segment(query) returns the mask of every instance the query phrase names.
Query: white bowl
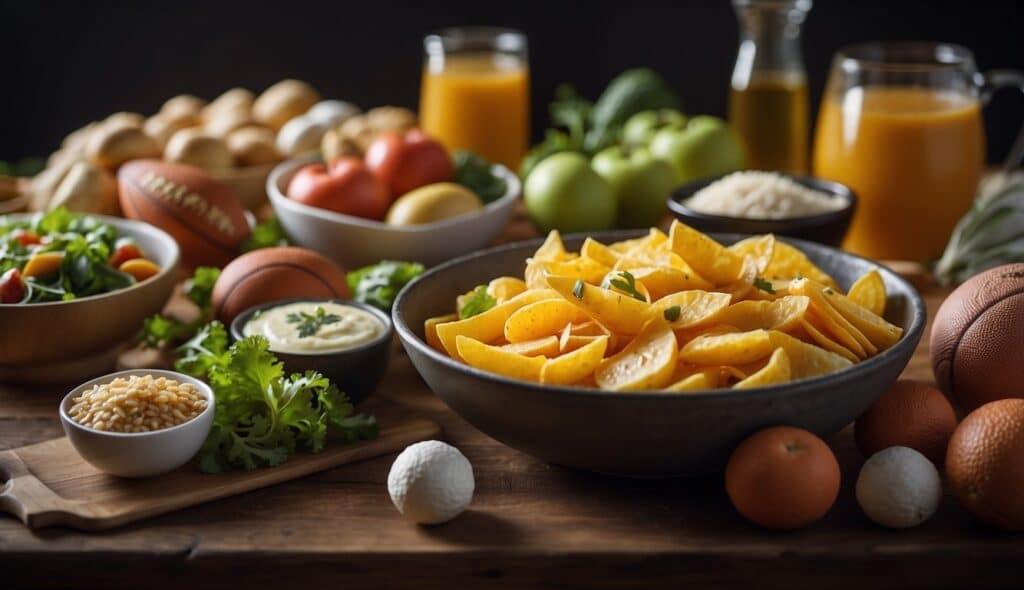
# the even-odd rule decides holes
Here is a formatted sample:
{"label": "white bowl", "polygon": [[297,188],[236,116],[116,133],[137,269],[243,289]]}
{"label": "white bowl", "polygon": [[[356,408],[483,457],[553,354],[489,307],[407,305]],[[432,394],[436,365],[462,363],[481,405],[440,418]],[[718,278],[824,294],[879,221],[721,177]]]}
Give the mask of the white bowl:
{"label": "white bowl", "polygon": [[392,226],[381,222],[338,213],[302,204],[285,197],[285,190],[295,172],[301,167],[319,161],[314,155],[287,161],[277,166],[268,177],[267,192],[272,206],[285,231],[293,243],[319,252],[346,268],[350,269],[385,260],[415,261],[430,266],[487,246],[500,234],[508,222],[520,193],[521,183],[515,174],[503,166],[495,165],[492,170],[506,181],[508,189],[504,195],[478,211],[429,224],[409,226]]}
{"label": "white bowl", "polygon": [[[148,477],[172,471],[188,462],[202,446],[211,428],[215,411],[214,395],[209,386],[203,382],[190,376],[173,371],[150,369],[135,369],[113,373],[87,381],[70,391],[62,400],[59,413],[63,428],[74,448],[88,462],[101,471],[118,476],[132,478]],[[94,385],[112,381],[118,377],[126,377],[132,375],[150,375],[168,378],[193,385],[208,401],[207,408],[197,416],[187,422],[174,427],[145,433],[121,433],[96,430],[75,422],[67,413],[73,398]]]}

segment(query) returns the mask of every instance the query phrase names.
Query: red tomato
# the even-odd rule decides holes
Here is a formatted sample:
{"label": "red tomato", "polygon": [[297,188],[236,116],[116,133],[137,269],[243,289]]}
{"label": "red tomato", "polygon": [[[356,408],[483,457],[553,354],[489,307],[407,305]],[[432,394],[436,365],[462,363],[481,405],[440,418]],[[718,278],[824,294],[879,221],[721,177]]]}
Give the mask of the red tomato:
{"label": "red tomato", "polygon": [[136,244],[129,242],[118,243],[114,253],[109,260],[110,267],[118,268],[126,261],[144,257],[140,249]]}
{"label": "red tomato", "polygon": [[329,170],[322,164],[311,164],[300,169],[291,180],[287,188],[288,197],[304,204],[344,214],[379,220],[383,218],[392,202],[386,187],[367,167],[360,158],[342,157],[331,162]]}
{"label": "red tomato", "polygon": [[453,164],[445,148],[438,142],[417,129],[409,130],[404,136],[391,133],[383,134],[370,145],[365,157],[366,165],[387,185],[394,199],[412,190],[428,184],[449,181],[453,175]]}
{"label": "red tomato", "polygon": [[21,244],[21,245],[26,247],[32,245],[41,244],[42,240],[40,236],[31,230],[19,229],[13,232],[12,236],[16,238]]}
{"label": "red tomato", "polygon": [[18,269],[12,267],[0,277],[0,304],[7,304],[18,303],[24,298],[25,292],[25,287]]}

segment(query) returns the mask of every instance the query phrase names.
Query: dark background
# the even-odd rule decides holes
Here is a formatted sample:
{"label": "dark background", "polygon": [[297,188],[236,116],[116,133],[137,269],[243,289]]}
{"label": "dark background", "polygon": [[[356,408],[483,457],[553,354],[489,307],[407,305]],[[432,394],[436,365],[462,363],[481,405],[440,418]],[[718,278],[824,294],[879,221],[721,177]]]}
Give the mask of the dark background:
{"label": "dark background", "polygon": [[[595,97],[613,75],[628,67],[647,65],[659,71],[681,92],[688,112],[724,115],[728,83],[737,46],[737,25],[729,0],[546,2],[443,1],[401,2],[224,2],[185,0],[170,2],[15,2],[0,0],[0,53],[5,64],[0,82],[0,159],[49,154],[67,132],[117,110],[154,113],[168,96],[189,92],[209,99],[235,85],[259,91],[285,76],[308,80],[326,96],[347,99],[365,107],[391,103],[416,108],[424,33],[445,26],[479,24],[519,27],[529,35],[533,82],[534,136],[539,137],[547,119],[547,105],[558,82],[573,82],[586,96]],[[1016,0],[817,0],[804,27],[804,51],[814,106],[818,103],[832,54],[843,44],[874,39],[918,39],[956,42],[974,49],[980,68],[1024,68],[1022,3]],[[1024,116],[1024,99],[1010,91],[998,95],[987,114],[990,162],[1003,158]]]}

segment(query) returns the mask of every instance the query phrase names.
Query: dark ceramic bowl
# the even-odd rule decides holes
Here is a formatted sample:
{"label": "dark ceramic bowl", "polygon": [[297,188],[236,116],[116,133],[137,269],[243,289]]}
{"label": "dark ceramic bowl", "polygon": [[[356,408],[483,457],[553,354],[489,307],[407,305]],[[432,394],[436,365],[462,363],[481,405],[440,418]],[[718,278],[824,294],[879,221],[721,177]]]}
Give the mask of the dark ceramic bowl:
{"label": "dark ceramic bowl", "polygon": [[318,371],[327,377],[343,391],[352,403],[358,403],[366,399],[380,383],[387,369],[394,330],[391,318],[385,313],[371,306],[354,301],[335,299],[295,298],[258,305],[244,311],[233,320],[230,329],[232,338],[238,340],[244,338],[243,327],[256,313],[273,307],[296,302],[330,302],[354,307],[370,313],[385,325],[383,333],[369,343],[342,351],[303,354],[273,352],[283,362],[287,372]]}
{"label": "dark ceramic bowl", "polygon": [[[879,355],[834,374],[780,385],[742,391],[722,390],[688,393],[640,392],[621,393],[574,387],[555,387],[514,380],[469,367],[431,348],[423,339],[423,320],[449,311],[456,296],[499,275],[523,276],[526,258],[536,250],[540,240],[505,245],[465,256],[429,270],[401,291],[392,312],[396,329],[413,363],[428,385],[455,411],[481,431],[514,448],[550,462],[603,473],[646,477],[705,473],[720,470],[736,444],[751,433],[771,425],[795,425],[825,436],[835,433],[859,416],[901,374],[920,340],[925,323],[925,306],[916,290],[898,275],[865,259],[810,242],[787,239],[847,288],[866,271],[878,267],[889,293],[886,318],[906,330],[900,342]],[[637,232],[609,232],[593,236],[605,242],[645,235]],[[576,235],[565,238],[566,247],[577,250],[585,237]],[[732,243],[744,236],[716,235],[724,243]]]}
{"label": "dark ceramic bowl", "polygon": [[689,208],[686,203],[694,194],[724,177],[720,176],[695,181],[675,189],[668,199],[667,204],[670,211],[680,221],[705,233],[774,234],[838,247],[845,236],[856,207],[856,197],[851,189],[839,183],[811,177],[784,175],[788,178],[806,187],[823,192],[845,201],[847,206],[838,210],[818,215],[783,219],[749,219],[702,213]]}

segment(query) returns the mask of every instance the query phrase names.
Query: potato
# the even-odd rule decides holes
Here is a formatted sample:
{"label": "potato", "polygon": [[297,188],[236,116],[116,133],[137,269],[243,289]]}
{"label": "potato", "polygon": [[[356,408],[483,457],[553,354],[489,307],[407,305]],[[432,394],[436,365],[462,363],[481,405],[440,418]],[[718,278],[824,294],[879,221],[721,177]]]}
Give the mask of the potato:
{"label": "potato", "polygon": [[569,323],[585,321],[590,318],[579,309],[566,301],[561,299],[550,299],[532,303],[524,306],[512,313],[506,321],[504,327],[504,338],[511,343],[523,342],[557,334]]}
{"label": "potato", "polygon": [[653,320],[646,324],[637,336],[621,351],[603,362],[597,369],[594,375],[598,386],[603,389],[622,391],[657,389],[664,387],[671,379],[676,366],[678,351],[675,335],[666,323]]}
{"label": "potato", "polygon": [[345,136],[336,128],[331,128],[326,131],[321,140],[320,149],[325,160],[329,162],[341,157],[350,156],[362,158],[363,154],[363,150],[354,140]]}
{"label": "potato", "polygon": [[390,207],[385,218],[385,224],[400,226],[426,224],[444,220],[481,209],[483,204],[479,197],[463,186],[449,182],[442,182],[419,187],[399,197]]}
{"label": "potato", "polygon": [[521,278],[507,277],[499,277],[490,281],[487,287],[487,293],[496,299],[500,303],[512,298],[526,291],[527,287],[526,283]]}
{"label": "potato", "polygon": [[252,116],[260,123],[276,131],[280,130],[288,121],[307,112],[310,108],[320,100],[320,96],[314,88],[307,83],[296,80],[286,79],[271,86],[256,98],[252,106]]}
{"label": "potato", "polygon": [[670,294],[656,301],[651,310],[651,317],[660,318],[669,323],[673,329],[684,329],[693,328],[714,321],[722,323],[721,315],[727,308],[731,299],[728,294],[696,290],[689,290]]}
{"label": "potato", "polygon": [[244,127],[230,132],[225,139],[228,148],[234,156],[235,163],[239,166],[254,166],[271,164],[281,160],[282,156],[275,146],[275,137],[273,132],[266,128],[260,127]]}
{"label": "potato", "polygon": [[745,239],[728,247],[727,250],[741,257],[751,256],[756,261],[757,274],[764,274],[773,256],[776,239],[773,234],[767,234],[762,236],[757,236]]}
{"label": "potato", "polygon": [[168,142],[164,152],[164,158],[168,161],[197,166],[204,169],[214,171],[230,169],[234,163],[234,158],[225,141],[199,129],[192,128],[181,130],[174,134]]}
{"label": "potato", "polygon": [[212,136],[220,138],[224,138],[232,132],[236,130],[248,127],[259,127],[260,125],[252,116],[249,111],[238,109],[219,111],[208,118],[204,119],[204,129],[206,133]]}
{"label": "potato", "polygon": [[513,343],[505,344],[500,347],[504,350],[527,356],[538,356],[553,357],[559,355],[559,339],[555,336],[548,336],[541,338]]}
{"label": "potato", "polygon": [[738,389],[742,389],[767,386],[786,382],[791,379],[791,365],[788,354],[784,348],[777,348],[772,354],[768,362],[764,367],[750,375],[734,385],[733,388]]}
{"label": "potato", "polygon": [[704,278],[716,285],[723,285],[731,283],[741,276],[744,262],[744,258],[730,251],[707,236],[677,221],[673,221],[670,230],[670,236],[671,250],[677,254],[698,273]]}
{"label": "potato", "polygon": [[756,301],[752,300],[744,301],[731,305],[721,311],[715,318],[718,322],[734,326],[744,331],[760,329],[771,329],[788,332],[799,326],[805,319],[810,303],[810,299],[804,296],[789,296],[771,301]]}
{"label": "potato", "polygon": [[198,120],[202,110],[206,105],[205,101],[195,96],[186,94],[181,94],[167,100],[162,106],[158,114],[169,120],[174,120],[185,117]]}
{"label": "potato", "polygon": [[148,118],[143,125],[143,131],[158,142],[161,147],[165,147],[169,140],[176,132],[187,128],[199,126],[201,121],[197,115],[185,113],[173,114],[174,113],[166,114],[161,113]]}
{"label": "potato", "polygon": [[281,128],[276,137],[276,147],[283,154],[287,156],[297,156],[318,150],[327,128],[323,123],[307,116],[299,116],[291,119]]}
{"label": "potato", "polygon": [[507,351],[495,346],[491,346],[463,335],[459,335],[456,339],[457,350],[462,359],[469,365],[482,370],[516,379],[537,382],[540,377],[540,373],[546,361],[545,357],[530,357]]}
{"label": "potato", "polygon": [[812,263],[805,254],[781,240],[777,240],[774,244],[772,258],[766,269],[761,273],[765,279],[794,279],[800,277],[808,278],[829,287],[837,288],[835,281],[826,273]]}
{"label": "potato", "polygon": [[445,349],[437,335],[436,326],[441,323],[453,322],[459,319],[456,314],[447,314],[447,315],[428,318],[424,323],[424,329],[425,339],[428,344],[436,350],[443,353]]}
{"label": "potato", "polygon": [[528,304],[546,299],[558,298],[558,294],[549,290],[529,290],[507,301],[477,315],[464,319],[436,324],[436,333],[443,347],[450,356],[459,359],[456,343],[456,336],[467,336],[485,343],[494,341],[503,336],[505,323],[510,315],[518,309]]}
{"label": "potato", "polygon": [[250,91],[246,89],[237,87],[229,90],[219,96],[203,108],[200,113],[201,118],[205,121],[209,121],[213,119],[218,115],[230,111],[240,111],[246,115],[251,116],[255,95]]}
{"label": "potato", "polygon": [[86,213],[110,215],[120,215],[120,210],[116,180],[110,172],[89,162],[80,161],[73,164],[57,187],[47,205],[47,210],[63,206],[71,211]]}
{"label": "potato", "polygon": [[542,367],[540,374],[541,383],[557,385],[574,385],[591,375],[598,367],[603,359],[609,340],[608,336],[599,336],[589,343],[569,353],[547,360]]}
{"label": "potato", "polygon": [[887,300],[886,288],[879,272],[873,269],[859,278],[851,287],[847,296],[850,300],[880,317],[884,314]]}
{"label": "potato", "polygon": [[649,317],[650,304],[620,293],[588,284],[571,277],[548,276],[547,284],[567,301],[578,307],[590,316],[617,333],[638,334]]}
{"label": "potato", "polygon": [[155,158],[160,156],[160,146],[158,142],[143,131],[140,122],[138,126],[130,125],[123,121],[114,119],[103,123],[90,136],[85,151],[88,158],[98,165],[112,171],[128,160],[144,158]]}

